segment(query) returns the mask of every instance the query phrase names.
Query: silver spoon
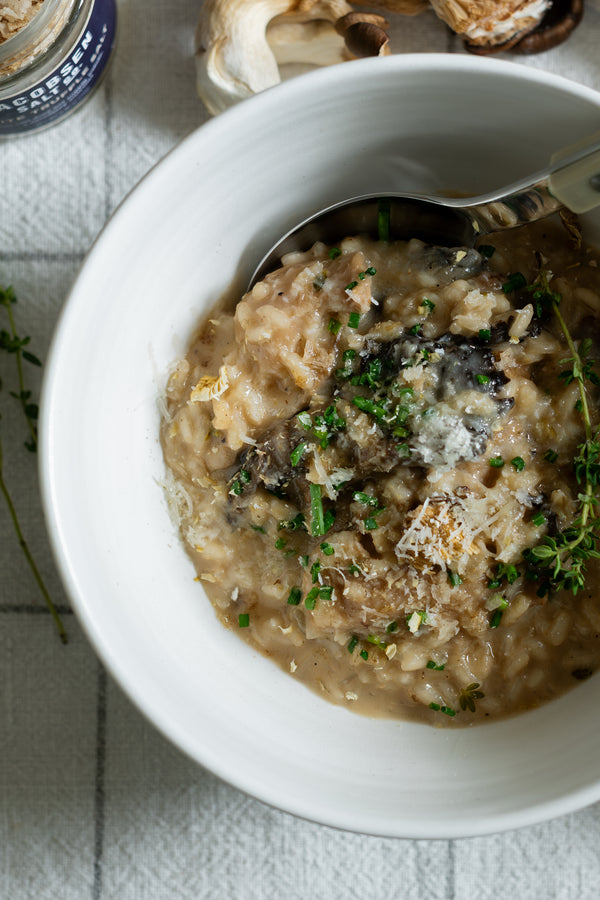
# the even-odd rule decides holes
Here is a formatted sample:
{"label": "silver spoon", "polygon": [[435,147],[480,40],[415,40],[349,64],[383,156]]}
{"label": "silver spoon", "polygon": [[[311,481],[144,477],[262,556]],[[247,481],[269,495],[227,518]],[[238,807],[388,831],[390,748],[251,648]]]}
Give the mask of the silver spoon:
{"label": "silver spoon", "polygon": [[312,215],[289,231],[269,250],[255,270],[249,283],[250,287],[279,265],[282,256],[289,252],[308,249],[317,241],[333,243],[346,236],[363,233],[383,240],[419,238],[429,243],[451,247],[457,246],[472,247],[479,238],[492,232],[515,227],[546,217],[564,208],[576,213],[582,213],[600,205],[600,131],[578,144],[554,155],[547,168],[519,181],[493,192],[466,198],[450,198],[419,193],[393,193],[355,197],[332,205]]}

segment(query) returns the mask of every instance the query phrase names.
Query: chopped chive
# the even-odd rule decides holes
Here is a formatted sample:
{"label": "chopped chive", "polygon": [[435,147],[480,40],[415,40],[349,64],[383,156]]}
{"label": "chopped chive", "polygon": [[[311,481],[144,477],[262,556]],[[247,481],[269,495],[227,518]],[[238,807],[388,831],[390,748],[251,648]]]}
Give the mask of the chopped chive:
{"label": "chopped chive", "polygon": [[373,530],[377,530],[379,526],[376,521],[373,517],[369,517],[364,520],[364,524],[365,530],[369,531]]}
{"label": "chopped chive", "polygon": [[327,278],[327,274],[324,272],[320,272],[315,278],[313,282],[313,287],[317,292],[321,290]]}
{"label": "chopped chive", "polygon": [[313,585],[317,582],[321,567],[321,564],[319,560],[316,560],[312,565],[310,571]]}
{"label": "chopped chive", "polygon": [[429,708],[435,711],[440,711],[440,708],[441,710],[440,704],[434,703],[436,702],[432,702],[429,704]]}
{"label": "chopped chive", "polygon": [[501,456],[497,456],[489,459],[489,463],[490,467],[495,468],[502,468],[504,465],[504,460]]}
{"label": "chopped chive", "polygon": [[327,556],[330,556],[334,554],[334,549],[329,543],[325,542],[323,542],[320,546],[321,551]]}
{"label": "chopped chive", "polygon": [[354,650],[358,644],[358,638],[354,635],[349,642],[347,646],[347,648],[348,652],[353,653]]}
{"label": "chopped chive", "polygon": [[361,574],[361,569],[355,564],[351,564],[348,570],[350,574],[355,575]]}
{"label": "chopped chive", "polygon": [[398,628],[398,622],[396,621],[391,621],[386,627],[386,631],[387,633],[391,633],[395,632]]}
{"label": "chopped chive", "polygon": [[513,564],[507,564],[500,562],[497,567],[497,578],[501,580],[505,576],[509,584],[513,584],[519,576],[518,568]]}
{"label": "chopped chive", "polygon": [[352,499],[359,502],[372,506],[378,506],[378,499],[364,492],[357,491],[353,493]]}
{"label": "chopped chive", "polygon": [[287,542],[282,538],[278,538],[275,542],[275,548],[278,550],[283,550],[286,546]]}
{"label": "chopped chive", "polygon": [[452,587],[456,587],[462,583],[462,579],[458,573],[451,571],[453,570],[448,570],[447,573],[448,581]]}
{"label": "chopped chive", "polygon": [[300,442],[290,454],[290,461],[292,466],[296,467],[300,462],[305,451],[307,446],[305,442]]}
{"label": "chopped chive", "polygon": [[534,514],[531,520],[535,526],[539,527],[546,523],[546,519],[545,515],[541,512]]}
{"label": "chopped chive", "polygon": [[248,627],[250,620],[249,613],[240,613],[238,617],[238,626],[241,628]]}
{"label": "chopped chive", "polygon": [[299,560],[302,567],[305,568],[308,566],[309,558],[309,556],[305,554],[299,557]]}
{"label": "chopped chive", "polygon": [[328,325],[328,331],[334,335],[337,335],[341,327],[341,322],[334,318],[330,318]]}
{"label": "chopped chive", "polygon": [[302,530],[306,530],[305,523],[305,515],[300,511],[292,520],[280,520],[278,523],[278,530],[286,530],[291,531]]}
{"label": "chopped chive", "polygon": [[365,270],[365,274],[370,276],[374,276],[375,275],[377,271],[375,267],[371,266],[370,266]]}
{"label": "chopped chive", "polygon": [[435,309],[435,304],[431,300],[427,298],[423,298],[420,305],[424,307],[431,312]]}
{"label": "chopped chive", "polygon": [[527,282],[523,274],[519,272],[517,272],[510,275],[507,280],[502,286],[503,293],[507,294],[526,286]]}
{"label": "chopped chive", "polygon": [[497,628],[499,625],[502,618],[503,613],[503,609],[496,609],[493,613],[490,620],[490,628]]}
{"label": "chopped chive", "polygon": [[347,284],[345,288],[346,291],[350,291],[357,287],[359,283],[355,280]]}
{"label": "chopped chive", "polygon": [[318,536],[325,534],[325,527],[324,514],[321,493],[321,485],[311,483],[309,488],[311,505],[311,535]]}
{"label": "chopped chive", "polygon": [[242,469],[239,470],[238,476],[242,483],[246,484],[250,482],[251,478],[251,477],[250,473],[246,470],[242,468]]}
{"label": "chopped chive", "polygon": [[378,215],[377,219],[378,229],[378,240],[388,242],[390,239],[390,231],[391,205],[389,200],[384,199],[380,199],[378,203]]}
{"label": "chopped chive", "polygon": [[337,247],[334,247],[330,249],[328,254],[330,259],[333,260],[337,259],[342,253],[341,249]]}
{"label": "chopped chive", "polygon": [[434,662],[434,661],[430,659],[427,663],[426,666],[427,669],[438,671],[443,671],[445,668],[445,664],[438,664]]}
{"label": "chopped chive", "polygon": [[409,332],[410,334],[416,336],[420,335],[420,334],[422,330],[422,325],[418,323],[409,328]]}
{"label": "chopped chive", "polygon": [[324,517],[324,523],[325,533],[330,530],[333,526],[335,522],[335,512],[332,508],[325,510]]}
{"label": "chopped chive", "polygon": [[521,472],[525,467],[525,462],[521,457],[517,456],[510,460],[512,466],[514,467],[516,471]]}
{"label": "chopped chive", "polygon": [[356,351],[355,350],[350,348],[343,351],[343,361],[346,362],[346,361],[354,359],[356,355]]}
{"label": "chopped chive", "polygon": [[494,579],[490,580],[489,580],[487,584],[487,587],[492,590],[495,590],[501,587],[501,580],[497,578]]}
{"label": "chopped chive", "polygon": [[329,601],[332,597],[333,587],[326,585],[320,587],[319,592],[319,598]]}
{"label": "chopped chive", "polygon": [[490,380],[489,376],[488,376],[484,374],[476,374],[476,379],[479,384],[488,384]]}
{"label": "chopped chive", "polygon": [[487,258],[491,258],[494,253],[496,248],[492,245],[482,244],[477,249],[481,255]]}
{"label": "chopped chive", "polygon": [[454,717],[456,714],[456,710],[447,706],[443,705],[440,710],[441,712],[450,717]]}
{"label": "chopped chive", "polygon": [[368,653],[366,649],[362,649],[360,652],[360,656],[365,660],[369,659],[368,658]]}
{"label": "chopped chive", "polygon": [[310,610],[314,610],[316,603],[319,593],[319,586],[317,585],[310,590],[305,599],[305,607]]}
{"label": "chopped chive", "polygon": [[360,320],[360,314],[357,312],[353,312],[349,314],[348,323],[348,327],[355,329],[358,328]]}
{"label": "chopped chive", "polygon": [[489,341],[491,338],[491,330],[489,329],[480,329],[478,333],[480,339],[482,340]]}
{"label": "chopped chive", "polygon": [[289,596],[287,600],[287,604],[296,606],[300,604],[301,598],[301,591],[299,587],[295,586],[291,590]]}
{"label": "chopped chive", "polygon": [[367,635],[367,641],[373,645],[385,649],[387,645],[381,638],[375,635]]}
{"label": "chopped chive", "polygon": [[545,460],[551,463],[555,463],[558,458],[558,452],[552,449],[550,449],[545,453],[544,458]]}
{"label": "chopped chive", "polygon": [[296,417],[298,421],[306,431],[312,429],[312,419],[310,415],[307,411],[303,411],[298,413]]}
{"label": "chopped chive", "polygon": [[262,526],[251,524],[252,529],[257,532],[264,534],[266,534],[266,529]]}

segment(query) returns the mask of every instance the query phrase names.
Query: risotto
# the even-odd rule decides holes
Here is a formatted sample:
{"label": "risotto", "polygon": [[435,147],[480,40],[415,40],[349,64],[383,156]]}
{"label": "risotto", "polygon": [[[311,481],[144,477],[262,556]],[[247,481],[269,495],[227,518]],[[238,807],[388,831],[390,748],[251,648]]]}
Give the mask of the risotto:
{"label": "risotto", "polygon": [[577,230],[546,222],[490,237],[478,249],[432,247],[420,241],[386,242],[358,236],[290,255],[235,305],[220,304],[208,317],[169,377],[161,436],[167,468],[167,495],[198,577],[223,624],[327,700],[366,715],[422,719],[437,724],[471,724],[538,706],[593,674],[600,660],[600,613],[594,493],[598,479],[598,378],[595,373],[600,311],[599,255],[579,241]]}

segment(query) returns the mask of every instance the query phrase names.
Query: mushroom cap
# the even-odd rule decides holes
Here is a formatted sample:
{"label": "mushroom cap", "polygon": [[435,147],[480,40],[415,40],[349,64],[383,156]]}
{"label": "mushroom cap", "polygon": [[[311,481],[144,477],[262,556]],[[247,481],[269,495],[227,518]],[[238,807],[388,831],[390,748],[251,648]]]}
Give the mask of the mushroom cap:
{"label": "mushroom cap", "polygon": [[476,53],[480,47],[483,52],[491,52],[496,47],[506,49],[514,44],[525,34],[537,27],[553,0],[431,0],[431,4],[438,16],[449,25],[452,30],[463,38],[466,48]]}

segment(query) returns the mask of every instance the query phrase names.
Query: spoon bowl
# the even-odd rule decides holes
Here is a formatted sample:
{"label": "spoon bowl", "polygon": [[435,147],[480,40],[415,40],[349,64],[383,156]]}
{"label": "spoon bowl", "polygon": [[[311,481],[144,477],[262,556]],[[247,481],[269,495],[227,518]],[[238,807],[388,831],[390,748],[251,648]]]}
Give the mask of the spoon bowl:
{"label": "spoon bowl", "polygon": [[382,240],[404,240],[418,238],[428,243],[451,247],[473,247],[479,238],[496,231],[520,226],[549,216],[563,208],[575,213],[582,213],[600,205],[600,131],[578,144],[554,155],[547,168],[519,181],[491,193],[470,197],[449,197],[419,193],[393,193],[365,195],[342,201],[317,212],[288,231],[265,255],[255,270],[249,283],[249,288],[276,267],[283,256],[289,252],[306,250],[316,242],[332,243],[347,235],[361,233]]}

